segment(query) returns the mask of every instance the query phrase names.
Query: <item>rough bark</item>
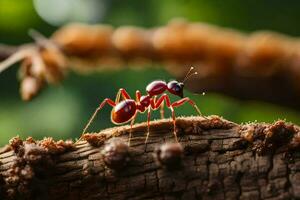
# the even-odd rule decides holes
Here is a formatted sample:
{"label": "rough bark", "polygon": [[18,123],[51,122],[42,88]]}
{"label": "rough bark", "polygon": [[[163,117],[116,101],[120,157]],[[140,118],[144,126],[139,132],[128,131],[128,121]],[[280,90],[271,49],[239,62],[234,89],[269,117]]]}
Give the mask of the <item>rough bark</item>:
{"label": "rough bark", "polygon": [[164,143],[174,141],[172,122],[168,119],[151,122],[150,135],[147,145],[144,144],[147,127],[146,123],[135,125],[132,130],[133,136],[129,150],[130,160],[126,166],[116,171],[107,167],[103,161],[102,151],[105,144],[112,137],[121,138],[127,141],[130,126],[123,126],[104,130],[99,133],[86,134],[81,141],[74,144],[67,142],[55,142],[49,138],[41,141],[34,141],[31,137],[25,141],[15,138],[8,145],[0,150],[0,184],[2,198],[25,199],[179,199],[293,199],[300,198],[300,153],[299,149],[300,133],[298,126],[280,121],[270,124],[261,123],[240,125],[227,121],[216,116],[212,116],[207,119],[200,117],[192,117],[178,118],[176,124],[179,140],[184,149],[183,166],[175,170],[169,170],[158,164],[153,155],[157,147]]}

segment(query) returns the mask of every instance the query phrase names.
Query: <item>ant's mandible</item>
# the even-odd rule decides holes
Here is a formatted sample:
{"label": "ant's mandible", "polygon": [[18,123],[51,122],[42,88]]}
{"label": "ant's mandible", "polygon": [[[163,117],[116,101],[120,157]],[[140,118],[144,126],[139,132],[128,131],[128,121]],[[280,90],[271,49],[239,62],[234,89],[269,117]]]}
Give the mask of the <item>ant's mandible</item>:
{"label": "ant's mandible", "polygon": [[[164,118],[164,110],[163,112],[164,102],[165,102],[167,107],[171,110],[174,129],[174,134],[176,142],[178,142],[176,133],[175,114],[174,108],[182,105],[187,102],[194,107],[198,114],[202,116],[201,112],[197,106],[194,101],[187,97],[183,95],[184,82],[193,75],[197,74],[197,72],[191,73],[194,68],[192,66],[182,82],[179,82],[174,80],[167,83],[161,80],[156,80],[152,82],[146,87],[147,95],[142,96],[140,91],[136,90],[136,100],[132,99],[125,89],[121,88],[117,93],[115,101],[108,98],[104,99],[94,113],[85,127],[82,134],[84,134],[94,119],[97,113],[107,104],[113,107],[111,114],[111,120],[114,124],[118,125],[126,123],[131,122],[130,126],[131,126],[130,132],[129,139],[128,143],[130,143],[131,135],[131,130],[138,112],[143,113],[147,110],[147,124],[148,130],[145,142],[146,144],[149,136],[150,120],[151,110],[157,110],[159,107],[161,110],[161,117]],[[179,96],[181,99],[172,103],[170,101],[169,96],[164,92],[167,91],[174,95]],[[122,95],[123,100],[119,101]],[[161,96],[157,98],[157,95],[161,95]]]}

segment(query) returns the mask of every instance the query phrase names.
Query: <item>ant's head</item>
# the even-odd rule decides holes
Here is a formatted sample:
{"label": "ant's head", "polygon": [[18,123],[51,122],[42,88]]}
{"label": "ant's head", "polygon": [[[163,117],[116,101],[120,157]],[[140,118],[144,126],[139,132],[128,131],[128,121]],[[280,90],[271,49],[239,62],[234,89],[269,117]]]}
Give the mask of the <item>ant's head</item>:
{"label": "ant's head", "polygon": [[183,82],[179,82],[174,80],[169,82],[168,81],[167,87],[169,92],[182,98],[183,98],[183,90],[184,84]]}
{"label": "ant's head", "polygon": [[192,76],[197,74],[197,72],[191,73],[194,68],[192,66],[186,75],[182,82],[180,82],[173,80],[175,81],[170,81],[167,85],[168,90],[169,92],[182,98],[185,96],[183,94],[184,82],[187,80]]}

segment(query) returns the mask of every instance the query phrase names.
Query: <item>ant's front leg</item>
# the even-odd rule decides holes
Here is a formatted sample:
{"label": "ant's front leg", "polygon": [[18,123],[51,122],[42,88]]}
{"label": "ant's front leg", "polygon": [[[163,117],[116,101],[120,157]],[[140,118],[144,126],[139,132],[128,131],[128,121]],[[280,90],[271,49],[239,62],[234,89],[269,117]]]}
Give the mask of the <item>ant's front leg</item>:
{"label": "ant's front leg", "polygon": [[112,100],[108,98],[107,98],[102,101],[102,102],[95,111],[93,115],[92,116],[83,130],[82,135],[86,132],[87,129],[93,121],[98,112],[103,108],[106,103],[113,107],[117,106],[116,105],[116,103]]}
{"label": "ant's front leg", "polygon": [[121,88],[120,88],[116,96],[115,103],[118,104],[120,102],[121,94],[124,100],[127,99],[131,99],[130,95],[129,95],[125,89]]}
{"label": "ant's front leg", "polygon": [[189,98],[187,97],[184,98],[179,100],[171,104],[173,108],[174,107],[178,107],[182,105],[187,102],[192,106],[194,107],[198,114],[206,119],[208,119],[203,115],[202,114],[200,110],[197,106],[195,102]]}

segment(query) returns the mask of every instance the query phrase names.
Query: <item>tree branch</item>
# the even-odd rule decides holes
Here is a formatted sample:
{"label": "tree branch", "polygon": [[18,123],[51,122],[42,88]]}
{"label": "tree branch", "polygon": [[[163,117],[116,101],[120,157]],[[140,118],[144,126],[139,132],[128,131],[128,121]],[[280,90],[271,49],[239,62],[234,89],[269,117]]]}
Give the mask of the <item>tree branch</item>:
{"label": "tree branch", "polygon": [[[150,135],[147,146],[144,143],[147,127],[146,123],[138,124],[133,127],[131,144],[128,155],[130,159],[119,169],[115,171],[113,165],[107,164],[107,160],[116,161],[107,156],[113,156],[124,155],[124,148],[116,153],[116,149],[106,147],[112,144],[111,137],[120,138],[127,141],[130,129],[129,125],[104,130],[98,133],[84,135],[83,140],[74,144],[69,142],[55,142],[49,138],[41,141],[35,141],[29,137],[25,142],[15,137],[6,148],[2,148],[0,152],[0,185],[2,198],[23,199],[147,199],[197,199],[201,198],[208,199],[295,199],[300,198],[300,164],[300,144],[300,131],[298,126],[280,121],[270,124],[261,123],[240,125],[227,121],[216,116],[210,116],[208,120],[200,117],[186,117],[177,119],[176,124],[178,137],[183,148],[184,155],[182,159],[182,165],[180,169],[171,170],[160,164],[154,155],[161,144],[174,141],[172,122],[168,119],[151,122]],[[104,150],[116,154],[103,154]]]}
{"label": "tree branch", "polygon": [[1,44],[0,45],[0,61],[2,61],[6,59],[13,54],[18,50],[18,47],[16,46]]}
{"label": "tree branch", "polygon": [[[133,66],[138,66],[151,62],[156,62],[161,64],[173,75],[180,80],[192,64],[201,76],[193,78],[193,82],[186,85],[189,89],[196,92],[211,91],[219,92],[243,99],[254,99],[267,101],[299,109],[300,105],[296,99],[300,99],[300,88],[299,84],[300,70],[298,39],[272,32],[260,31],[247,34],[232,30],[202,23],[191,23],[181,20],[174,20],[165,26],[148,29],[137,27],[122,26],[118,28],[114,28],[108,25],[94,25],[72,24],[63,27],[56,31],[48,41],[44,38],[35,38],[40,48],[33,51],[35,55],[27,56],[21,67],[21,92],[23,100],[30,100],[47,83],[51,84],[59,82],[63,78],[64,72],[71,69],[81,72],[97,70],[121,69],[129,63]],[[0,49],[0,59],[14,52],[16,48],[5,47]],[[44,61],[42,65],[35,65],[31,62],[38,59]]]}

